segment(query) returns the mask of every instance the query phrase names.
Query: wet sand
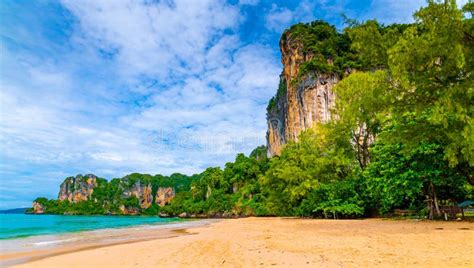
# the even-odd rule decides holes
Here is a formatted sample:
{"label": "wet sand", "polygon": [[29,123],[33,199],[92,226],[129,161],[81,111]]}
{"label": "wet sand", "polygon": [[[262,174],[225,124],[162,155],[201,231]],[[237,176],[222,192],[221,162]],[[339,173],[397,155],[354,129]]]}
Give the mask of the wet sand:
{"label": "wet sand", "polygon": [[98,247],[53,256],[21,264],[15,267],[188,267],[259,267],[263,266],[350,267],[360,266],[369,267],[377,266],[402,267],[412,266],[423,267],[472,267],[474,260],[474,223],[466,222],[437,222],[406,220],[383,220],[379,219],[357,220],[320,220],[281,218],[242,218],[217,221],[207,225],[176,232],[174,236],[138,242]]}

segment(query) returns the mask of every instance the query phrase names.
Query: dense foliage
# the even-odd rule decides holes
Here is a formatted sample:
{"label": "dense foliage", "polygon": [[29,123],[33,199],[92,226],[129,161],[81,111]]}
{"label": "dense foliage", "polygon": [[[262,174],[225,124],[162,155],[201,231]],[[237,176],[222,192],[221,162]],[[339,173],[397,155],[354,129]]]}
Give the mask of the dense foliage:
{"label": "dense foliage", "polygon": [[366,201],[369,208],[378,209],[381,214],[389,213],[394,208],[407,208],[417,210],[423,209],[426,205],[425,200],[436,193],[438,199],[445,200],[450,200],[457,203],[462,201],[467,197],[468,193],[467,187],[463,187],[466,183],[466,179],[461,173],[454,169],[449,167],[448,162],[443,159],[442,145],[435,143],[428,143],[420,144],[407,153],[401,153],[404,145],[379,142],[372,148],[374,157],[372,162],[365,171],[365,184],[367,191],[367,197]]}
{"label": "dense foliage", "polygon": [[282,38],[289,39],[297,41],[303,45],[303,53],[312,55],[312,59],[303,63],[300,67],[299,75],[303,75],[309,71],[318,71],[324,73],[337,73],[342,74],[348,68],[358,67],[358,63],[357,56],[351,48],[351,41],[347,33],[339,33],[335,27],[324,21],[319,20],[309,23],[301,23],[294,25],[284,32]]}
{"label": "dense foliage", "polygon": [[[340,218],[390,214],[395,209],[410,209],[426,213],[427,206],[439,216],[438,202],[457,202],[473,197],[474,173],[474,90],[473,86],[474,42],[473,3],[468,3],[461,11],[453,0],[441,2],[429,1],[429,5],[415,13],[415,24],[382,26],[375,21],[353,23],[341,33],[327,23],[320,21],[307,24],[297,24],[284,33],[284,37],[298,40],[304,44],[305,53],[313,53],[313,59],[303,64],[299,73],[310,71],[343,73],[349,68],[357,68],[334,87],[338,99],[332,113],[334,117],[330,123],[318,125],[301,133],[297,142],[289,142],[283,149],[281,155],[268,159],[265,146],[256,148],[249,156],[238,154],[234,162],[227,163],[224,168],[212,167],[199,174],[188,177],[177,173],[170,176],[134,174],[108,182],[101,180],[91,200],[74,204],[41,198],[35,200],[44,205],[49,213],[115,213],[120,205],[136,208],[145,214],[212,216],[286,215],[313,217]],[[175,189],[176,195],[170,204],[160,208],[154,204],[146,210],[140,210],[137,198],[123,198],[123,189],[133,185],[138,181],[152,184],[153,196],[159,187],[169,186]],[[269,110],[276,106],[276,99],[286,94],[286,81],[281,81],[276,98],[270,101]]]}
{"label": "dense foliage", "polygon": [[226,164],[224,169],[216,168],[209,168],[199,175],[200,179],[194,182],[191,187],[191,191],[177,194],[170,206],[166,206],[163,210],[167,213],[171,214],[178,215],[184,212],[190,214],[214,216],[229,216],[234,215],[238,216],[267,215],[267,211],[264,203],[264,199],[259,178],[268,170],[269,161],[266,155],[266,147],[262,146],[255,149],[248,157],[242,154],[238,154],[234,162],[230,162]]}

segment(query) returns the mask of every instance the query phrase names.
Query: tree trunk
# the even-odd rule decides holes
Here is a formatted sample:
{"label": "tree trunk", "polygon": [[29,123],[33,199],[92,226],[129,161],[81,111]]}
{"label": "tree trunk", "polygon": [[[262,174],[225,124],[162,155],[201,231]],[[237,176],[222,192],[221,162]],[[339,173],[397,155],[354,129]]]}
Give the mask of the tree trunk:
{"label": "tree trunk", "polygon": [[428,213],[429,211],[428,218],[430,220],[434,219],[433,218],[433,206],[432,199],[431,199],[429,194],[426,194],[428,195],[424,195],[426,196],[426,200],[425,201],[427,205]]}
{"label": "tree trunk", "polygon": [[429,200],[428,202],[429,216],[429,220],[433,220],[434,214],[434,208],[432,200]]}
{"label": "tree trunk", "polygon": [[433,197],[433,201],[436,211],[436,213],[438,217],[441,216],[441,211],[439,209],[436,193],[434,185],[433,185],[431,181],[430,184],[432,191]]}
{"label": "tree trunk", "polygon": [[467,175],[467,179],[468,183],[472,186],[474,186],[474,179],[473,175]]}

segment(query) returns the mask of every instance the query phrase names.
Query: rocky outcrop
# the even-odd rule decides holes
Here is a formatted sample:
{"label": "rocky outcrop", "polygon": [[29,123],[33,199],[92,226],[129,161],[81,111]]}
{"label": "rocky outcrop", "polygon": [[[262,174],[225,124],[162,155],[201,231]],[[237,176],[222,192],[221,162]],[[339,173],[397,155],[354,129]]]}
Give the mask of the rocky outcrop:
{"label": "rocky outcrop", "polygon": [[[303,44],[297,39],[293,39],[291,34],[284,34],[280,41],[280,48],[282,56],[283,70],[280,76],[280,86],[276,98],[267,111],[267,122],[268,126],[267,135],[268,156],[279,155],[284,144],[291,140],[296,141],[301,131],[311,127],[316,123],[321,122],[327,122],[331,116],[331,107],[334,107],[335,96],[332,90],[333,86],[341,80],[337,74],[324,74],[312,71],[304,74],[299,73],[301,64],[312,59],[314,54],[304,52]],[[327,64],[331,64],[330,59]]]}
{"label": "rocky outcrop", "polygon": [[45,209],[44,209],[43,205],[37,202],[33,202],[33,213],[36,214],[43,214]]}
{"label": "rocky outcrop", "polygon": [[171,187],[159,187],[156,194],[155,199],[155,203],[161,207],[165,206],[165,205],[170,203],[171,201],[175,196],[175,192],[173,188]]}
{"label": "rocky outcrop", "polygon": [[150,183],[146,184],[142,184],[139,179],[129,187],[125,186],[129,184],[129,180],[125,177],[122,182],[123,187],[122,185],[123,190],[122,194],[123,198],[128,198],[133,196],[139,199],[139,204],[142,209],[146,209],[150,207],[152,204],[153,200],[152,191],[152,187]]}
{"label": "rocky outcrop", "polygon": [[86,201],[90,199],[95,187],[97,187],[97,177],[92,174],[88,174],[84,176],[78,175],[75,177],[70,177],[66,178],[60,186],[60,190],[59,192],[58,199],[62,201],[67,200],[74,203],[82,201]]}
{"label": "rocky outcrop", "polygon": [[123,215],[138,215],[140,211],[139,210],[138,208],[132,207],[126,207],[125,205],[121,205],[119,206],[120,214]]}

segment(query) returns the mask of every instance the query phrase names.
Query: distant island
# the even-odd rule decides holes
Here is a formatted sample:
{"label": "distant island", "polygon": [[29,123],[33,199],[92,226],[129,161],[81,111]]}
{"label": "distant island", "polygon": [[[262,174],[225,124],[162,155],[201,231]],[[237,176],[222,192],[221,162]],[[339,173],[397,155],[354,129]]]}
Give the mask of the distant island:
{"label": "distant island", "polygon": [[473,13],[474,3],[467,3],[461,11],[455,4],[431,3],[415,13],[416,23],[383,25],[373,19],[363,23],[347,20],[348,27],[340,32],[333,26],[323,21],[295,24],[283,33],[280,42],[283,67],[276,95],[269,101],[267,111],[267,145],[256,148],[249,156],[238,154],[235,161],[225,164],[225,168],[211,167],[201,173],[190,176],[179,174],[168,176],[135,173],[109,181],[91,174],[66,178],[61,185],[57,201],[37,197],[28,213],[79,214],[149,215],[192,217],[290,216],[331,218],[353,218],[389,215],[396,210],[402,210],[424,218],[442,217],[443,207],[474,198],[474,120],[473,68],[474,64],[474,25],[472,19],[464,17],[462,12]]}
{"label": "distant island", "polygon": [[0,214],[22,214],[28,211],[31,208],[16,208],[12,209],[0,210]]}

